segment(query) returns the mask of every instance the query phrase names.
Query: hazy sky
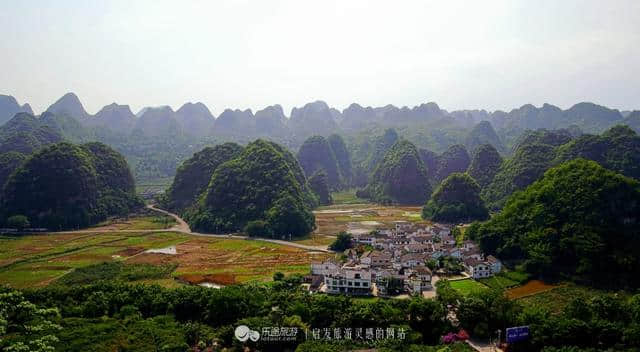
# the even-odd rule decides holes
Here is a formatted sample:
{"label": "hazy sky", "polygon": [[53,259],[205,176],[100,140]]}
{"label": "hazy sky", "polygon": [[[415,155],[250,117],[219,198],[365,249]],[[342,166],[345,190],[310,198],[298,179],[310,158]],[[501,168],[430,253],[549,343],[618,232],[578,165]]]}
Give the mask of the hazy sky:
{"label": "hazy sky", "polygon": [[282,104],[287,115],[292,107],[320,99],[342,110],[352,102],[374,106],[390,104],[411,106],[432,100],[448,110],[467,108],[510,109],[528,103],[540,105],[546,101],[566,108],[579,101],[590,101],[620,109],[640,109],[640,1],[514,1],[298,1],[130,1],[44,1],[4,0],[0,1],[0,94],[14,95],[20,103],[29,102],[38,113],[68,91],[76,92],[91,114],[110,103],[129,104],[135,112],[144,106],[169,105],[176,109],[187,101],[202,101],[217,115],[226,107],[259,109],[272,104]]}

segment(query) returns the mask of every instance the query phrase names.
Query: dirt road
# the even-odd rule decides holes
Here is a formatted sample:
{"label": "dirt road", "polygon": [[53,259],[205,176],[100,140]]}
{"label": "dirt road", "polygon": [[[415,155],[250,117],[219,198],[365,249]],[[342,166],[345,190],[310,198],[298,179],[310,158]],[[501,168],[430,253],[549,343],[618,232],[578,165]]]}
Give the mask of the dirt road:
{"label": "dirt road", "polygon": [[156,207],[153,205],[147,205],[148,209],[173,217],[178,224],[168,229],[140,230],[94,230],[88,229],[68,231],[54,232],[58,233],[116,233],[120,232],[125,233],[129,233],[133,232],[140,233],[163,232],[177,232],[197,236],[221,238],[234,239],[240,239],[262,241],[281,245],[288,246],[310,251],[324,252],[328,253],[333,252],[326,246],[311,246],[283,240],[260,238],[255,238],[241,235],[221,234],[215,234],[192,232],[188,224],[178,215]]}

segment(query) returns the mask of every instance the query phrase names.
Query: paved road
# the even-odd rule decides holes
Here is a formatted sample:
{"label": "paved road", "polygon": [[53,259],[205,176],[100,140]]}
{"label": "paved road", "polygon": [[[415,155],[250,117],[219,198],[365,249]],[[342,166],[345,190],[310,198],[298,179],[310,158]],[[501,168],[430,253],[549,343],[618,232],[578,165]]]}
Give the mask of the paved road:
{"label": "paved road", "polygon": [[89,229],[55,232],[56,233],[132,233],[173,232],[177,232],[197,236],[220,238],[240,239],[262,241],[287,246],[293,247],[305,250],[330,253],[333,252],[325,246],[310,246],[288,241],[274,239],[256,238],[241,235],[219,234],[214,234],[193,232],[185,221],[176,214],[158,208],[153,205],[147,205],[148,209],[173,217],[177,222],[178,224],[168,229],[138,230],[123,230],[97,229],[93,230]]}

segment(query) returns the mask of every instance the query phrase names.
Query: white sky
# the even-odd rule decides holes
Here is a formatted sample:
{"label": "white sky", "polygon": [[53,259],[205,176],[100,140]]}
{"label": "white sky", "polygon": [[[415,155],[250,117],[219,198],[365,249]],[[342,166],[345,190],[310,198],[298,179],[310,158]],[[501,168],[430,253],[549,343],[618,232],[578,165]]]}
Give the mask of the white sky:
{"label": "white sky", "polygon": [[374,106],[391,104],[413,106],[430,100],[449,110],[468,108],[509,109],[528,103],[538,105],[547,102],[566,108],[580,101],[590,101],[623,110],[640,108],[640,1],[375,1],[265,1],[139,1],[45,1],[1,0],[0,5],[0,94],[14,95],[20,103],[29,102],[38,113],[68,91],[76,92],[90,114],[110,103],[130,104],[134,112],[145,106],[169,105],[176,109],[188,101],[203,101],[217,116],[224,108],[259,109],[279,102],[288,114],[291,108],[319,99],[342,110],[352,102]]}

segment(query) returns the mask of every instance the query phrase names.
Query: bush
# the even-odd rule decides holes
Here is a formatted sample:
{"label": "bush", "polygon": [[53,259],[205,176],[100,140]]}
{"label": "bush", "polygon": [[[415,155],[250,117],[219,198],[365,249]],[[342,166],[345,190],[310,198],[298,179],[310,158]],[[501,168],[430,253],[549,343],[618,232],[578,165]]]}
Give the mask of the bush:
{"label": "bush", "polygon": [[13,215],[7,219],[7,225],[12,228],[15,228],[19,230],[30,227],[30,223],[27,217],[23,215]]}
{"label": "bush", "polygon": [[257,220],[253,221],[249,221],[245,227],[244,231],[248,236],[253,237],[272,237],[272,232],[266,222],[262,220]]}

